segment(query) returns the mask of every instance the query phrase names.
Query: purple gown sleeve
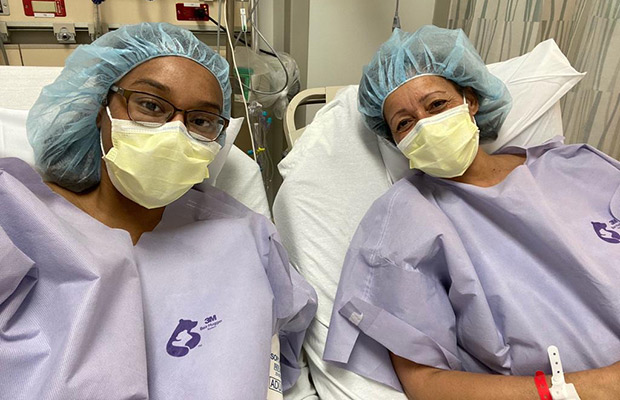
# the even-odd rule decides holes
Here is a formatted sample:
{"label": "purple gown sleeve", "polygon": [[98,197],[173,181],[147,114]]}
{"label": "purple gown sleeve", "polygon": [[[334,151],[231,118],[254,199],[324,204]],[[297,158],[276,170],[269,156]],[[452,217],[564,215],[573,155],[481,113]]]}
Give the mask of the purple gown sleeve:
{"label": "purple gown sleeve", "polygon": [[282,375],[283,391],[293,386],[300,374],[300,367],[298,361],[301,355],[301,349],[306,331],[316,312],[317,306],[317,296],[313,288],[290,266],[287,254],[280,241],[278,234],[274,232],[269,236],[269,246],[267,274],[273,290],[276,321],[275,331],[279,332],[280,344],[280,364]]}
{"label": "purple gown sleeve", "polygon": [[[416,194],[409,193],[405,196],[399,196],[397,189],[395,195],[381,198],[364,217],[353,239],[345,260],[332,314],[324,358],[358,374],[388,385],[398,390],[402,389],[391,363],[388,351],[417,363],[444,369],[462,370],[456,336],[456,319],[449,295],[449,278],[446,270],[443,237],[434,231],[433,210],[415,210],[418,230],[406,223],[411,217],[402,213],[410,206],[407,202],[402,205],[402,198],[410,198]],[[393,210],[400,210],[394,216]]]}

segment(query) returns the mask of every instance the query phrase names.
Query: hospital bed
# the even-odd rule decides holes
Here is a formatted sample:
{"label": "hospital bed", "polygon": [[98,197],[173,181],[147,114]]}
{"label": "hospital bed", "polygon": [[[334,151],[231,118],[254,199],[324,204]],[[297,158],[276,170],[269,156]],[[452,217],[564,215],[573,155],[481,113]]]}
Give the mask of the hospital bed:
{"label": "hospital bed", "polygon": [[[63,68],[57,67],[38,67],[0,66],[0,157],[18,157],[34,166],[34,154],[27,140],[25,124],[28,111],[37,99],[42,88],[55,80]],[[261,173],[258,165],[241,150],[233,145],[242,123],[243,118],[232,119],[227,130],[227,137],[225,145],[209,168],[210,178],[200,185],[214,185],[227,193],[251,209],[270,218],[270,213]]]}
{"label": "hospital bed", "polygon": [[[274,220],[293,265],[316,289],[319,299],[318,312],[307,333],[304,349],[314,387],[320,399],[405,399],[404,395],[380,384],[370,381],[322,360],[322,355],[341,269],[349,243],[361,219],[372,203],[408,170],[408,162],[395,147],[371,132],[364,126],[357,110],[357,86],[347,86],[339,88],[316,88],[301,92],[292,101],[286,114],[285,126],[290,152],[278,166],[284,180],[273,205]],[[505,82],[513,98],[513,107],[501,129],[497,140],[483,146],[489,153],[510,145],[529,146],[539,144],[563,133],[559,100],[585,75],[574,70],[554,42],[550,40],[540,44],[528,54],[489,66],[489,70]],[[295,126],[294,117],[297,106],[315,102],[326,101],[308,126],[301,128]],[[306,384],[292,389],[286,396],[290,399],[307,399],[310,395]]]}

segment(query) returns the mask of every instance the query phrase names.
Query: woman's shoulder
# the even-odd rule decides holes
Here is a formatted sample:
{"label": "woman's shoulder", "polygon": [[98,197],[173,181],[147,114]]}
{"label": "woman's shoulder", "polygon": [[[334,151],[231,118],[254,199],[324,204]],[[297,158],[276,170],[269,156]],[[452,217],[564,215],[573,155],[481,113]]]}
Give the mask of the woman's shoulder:
{"label": "woman's shoulder", "polygon": [[620,162],[592,146],[585,143],[565,144],[562,137],[557,137],[547,142],[536,146],[527,148],[528,165],[542,160],[546,161],[552,159],[556,160],[561,159],[571,162],[578,158],[588,158],[594,160],[599,160],[605,163],[609,163],[620,168]]}
{"label": "woman's shoulder", "polygon": [[0,174],[7,174],[12,176],[18,180],[24,182],[42,182],[40,175],[27,163],[21,159],[12,157],[6,158],[0,158]]}
{"label": "woman's shoulder", "polygon": [[222,216],[239,217],[249,216],[255,213],[246,206],[221,189],[211,185],[202,185],[193,187],[188,193],[189,196],[198,201],[202,205],[209,208],[213,211],[217,211],[222,212]]}
{"label": "woman's shoulder", "polygon": [[192,221],[216,220],[228,224],[239,223],[247,226],[254,230],[261,231],[261,235],[271,235],[275,229],[269,219],[265,216],[254,211],[222,190],[210,185],[202,185],[199,187],[194,187],[178,200],[167,207],[168,219],[172,215],[176,215],[180,218],[186,218],[188,215],[192,215]]}
{"label": "woman's shoulder", "polygon": [[616,166],[620,166],[620,162],[598,149],[589,144],[583,143],[577,144],[570,144],[559,146],[553,152],[566,158],[570,158],[578,156],[584,157],[588,157],[594,159],[598,159],[605,162]]}
{"label": "woman's shoulder", "polygon": [[[0,158],[0,172],[1,190],[5,192],[20,193],[23,202],[28,202],[26,193],[29,192],[41,198],[45,198],[51,192],[37,171],[31,166],[23,160],[16,158]],[[20,190],[16,189],[21,186]]]}
{"label": "woman's shoulder", "polygon": [[398,181],[387,191],[374,202],[367,214],[381,215],[386,218],[416,218],[416,220],[437,212],[438,210],[432,199],[432,189],[425,184],[423,177],[413,174]]}
{"label": "woman's shoulder", "polygon": [[359,226],[352,246],[375,252],[389,253],[392,248],[398,253],[402,252],[397,247],[407,242],[409,246],[432,242],[434,238],[449,231],[450,227],[445,216],[434,202],[431,194],[423,182],[417,182],[415,178],[403,178],[397,182],[384,194],[376,200],[366,213]]}

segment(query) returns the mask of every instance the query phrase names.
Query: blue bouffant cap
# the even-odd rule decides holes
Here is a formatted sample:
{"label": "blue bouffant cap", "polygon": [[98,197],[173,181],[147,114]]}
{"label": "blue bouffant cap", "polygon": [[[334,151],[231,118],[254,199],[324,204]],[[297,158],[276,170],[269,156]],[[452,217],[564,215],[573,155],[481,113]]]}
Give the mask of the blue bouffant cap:
{"label": "blue bouffant cap", "polygon": [[37,168],[45,179],[75,192],[87,190],[99,183],[101,162],[100,133],[96,125],[97,115],[112,85],[139,64],[159,56],[182,56],[201,64],[215,76],[221,86],[223,97],[223,116],[229,119],[231,110],[231,88],[228,76],[229,64],[216,52],[198,39],[188,30],[163,23],[143,23],[136,25],[129,25],[104,35],[89,45],[80,46],[69,56],[59,77],[51,84],[43,88],[40,96],[29,112],[27,123],[28,139],[34,150]]}
{"label": "blue bouffant cap", "polygon": [[403,84],[420,75],[436,75],[444,77],[462,87],[471,87],[478,96],[479,108],[475,118],[480,131],[480,140],[492,140],[497,138],[497,133],[511,108],[512,100],[507,88],[501,80],[490,73],[474,47],[462,30],[450,30],[428,25],[421,28],[413,34],[395,29],[389,40],[381,46],[371,61],[364,69],[358,92],[358,107],[363,116],[366,126],[379,135],[392,140],[390,129],[384,118],[383,111],[384,102],[389,95]]}

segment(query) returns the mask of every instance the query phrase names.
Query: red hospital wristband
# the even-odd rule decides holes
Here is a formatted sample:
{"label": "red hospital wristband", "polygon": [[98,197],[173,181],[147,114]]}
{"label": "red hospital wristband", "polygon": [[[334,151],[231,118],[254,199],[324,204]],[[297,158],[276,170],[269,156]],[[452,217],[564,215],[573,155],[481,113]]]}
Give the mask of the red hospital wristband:
{"label": "red hospital wristband", "polygon": [[537,390],[541,400],[553,400],[549,390],[546,380],[545,374],[541,371],[537,371],[534,378]]}

